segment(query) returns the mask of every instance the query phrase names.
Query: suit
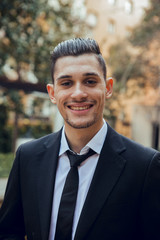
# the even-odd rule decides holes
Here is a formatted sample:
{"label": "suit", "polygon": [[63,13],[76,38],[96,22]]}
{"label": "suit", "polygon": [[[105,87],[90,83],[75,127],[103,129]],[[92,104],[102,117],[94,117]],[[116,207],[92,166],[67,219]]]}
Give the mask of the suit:
{"label": "suit", "polygon": [[[160,153],[155,150],[144,147],[120,135],[108,125],[108,132],[100,156],[91,184],[84,206],[81,213],[75,236],[75,240],[131,240],[135,239],[148,240],[156,240],[160,239],[159,227],[160,221]],[[18,149],[11,173],[9,179],[4,201],[0,213],[0,239],[23,239],[26,233],[29,240],[47,240],[49,235],[55,177],[61,136],[61,131],[24,144]]]}

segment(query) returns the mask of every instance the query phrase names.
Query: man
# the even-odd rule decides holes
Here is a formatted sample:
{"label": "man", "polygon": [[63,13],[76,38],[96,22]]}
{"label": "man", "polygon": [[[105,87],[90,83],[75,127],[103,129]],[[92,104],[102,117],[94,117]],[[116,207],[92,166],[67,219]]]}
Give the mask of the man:
{"label": "man", "polygon": [[[46,85],[52,103],[56,104],[64,120],[64,127],[60,131],[23,145],[18,149],[9,180],[4,200],[0,214],[0,239],[24,239],[25,234],[29,240],[59,240],[64,239],[87,240],[148,240],[160,240],[159,226],[160,222],[160,153],[155,150],[144,147],[118,134],[103,120],[103,111],[105,99],[112,96],[113,79],[106,80],[106,66],[97,44],[93,39],[73,39],[60,43],[54,50],[52,56],[52,74],[53,84]],[[65,201],[62,200],[67,179],[71,169],[78,172],[79,181],[74,212],[71,221],[67,227],[71,229],[70,238],[64,236],[65,229],[61,224],[67,222],[70,217],[70,208],[73,204],[60,212]],[[92,149],[92,154],[78,166],[70,167],[69,158],[69,153],[73,156],[78,156],[86,153]],[[70,189],[74,188],[70,182]]]}

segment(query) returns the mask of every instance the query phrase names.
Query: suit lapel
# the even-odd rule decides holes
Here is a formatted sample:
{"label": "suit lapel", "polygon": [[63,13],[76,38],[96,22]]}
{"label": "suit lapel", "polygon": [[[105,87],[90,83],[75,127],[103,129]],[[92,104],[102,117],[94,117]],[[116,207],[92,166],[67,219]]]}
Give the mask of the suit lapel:
{"label": "suit lapel", "polygon": [[52,208],[53,194],[55,178],[59,152],[61,135],[61,131],[51,135],[44,144],[44,148],[41,152],[39,157],[37,166],[37,175],[39,176],[37,182],[37,194],[38,198],[37,201],[39,209],[39,215],[41,227],[41,235],[43,240],[44,240],[48,239],[50,226],[50,221]]}
{"label": "suit lapel", "polygon": [[103,206],[113,188],[116,184],[124,168],[126,161],[118,154],[121,152],[125,150],[125,149],[120,136],[112,129],[108,125],[108,131],[106,139],[104,145],[102,149],[95,173],[83,208],[82,211],[77,228],[75,239],[78,240],[86,239],[85,237]]}

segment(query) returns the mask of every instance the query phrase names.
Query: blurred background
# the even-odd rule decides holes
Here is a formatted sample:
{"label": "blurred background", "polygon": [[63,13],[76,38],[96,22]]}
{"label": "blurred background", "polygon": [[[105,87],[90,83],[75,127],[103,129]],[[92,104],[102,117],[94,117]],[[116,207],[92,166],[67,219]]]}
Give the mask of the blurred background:
{"label": "blurred background", "polygon": [[63,122],[57,108],[51,104],[46,91],[46,84],[51,82],[50,69],[50,56],[53,49],[58,43],[69,38],[80,37],[90,37],[95,39],[99,43],[108,68],[108,77],[114,77],[114,93],[111,99],[106,101],[104,113],[104,117],[109,123],[114,128],[120,133],[148,147],[152,147],[156,149],[160,149],[160,0],[61,0],[1,0],[0,3],[0,173],[1,183],[3,178],[7,177],[13,161],[15,151],[20,144],[26,141],[46,135],[61,128]]}

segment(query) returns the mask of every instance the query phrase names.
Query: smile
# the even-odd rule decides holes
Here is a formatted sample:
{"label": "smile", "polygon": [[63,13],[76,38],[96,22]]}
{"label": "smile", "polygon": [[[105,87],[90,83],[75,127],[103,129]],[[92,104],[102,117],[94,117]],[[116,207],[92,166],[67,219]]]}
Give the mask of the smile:
{"label": "smile", "polygon": [[84,106],[69,106],[70,109],[76,111],[83,111],[88,109],[92,107],[92,105],[88,105]]}

